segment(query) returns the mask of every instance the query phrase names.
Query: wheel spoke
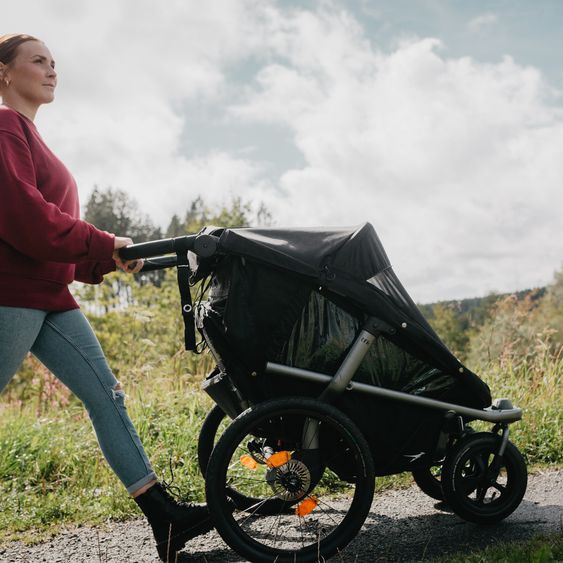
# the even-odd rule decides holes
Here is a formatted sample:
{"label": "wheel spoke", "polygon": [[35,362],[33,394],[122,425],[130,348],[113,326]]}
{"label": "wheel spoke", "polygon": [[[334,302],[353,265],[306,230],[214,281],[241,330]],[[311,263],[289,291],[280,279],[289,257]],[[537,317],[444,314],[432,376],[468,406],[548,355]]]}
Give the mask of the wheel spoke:
{"label": "wheel spoke", "polygon": [[500,484],[500,483],[497,482],[491,485],[500,492],[501,496],[505,493],[507,489],[505,485]]}
{"label": "wheel spoke", "polygon": [[274,516],[274,521],[272,526],[269,531],[268,535],[270,535],[273,528],[275,528],[275,531],[273,543],[274,548],[277,544],[277,540],[279,529],[279,525],[281,517],[282,516],[278,514],[275,518]]}
{"label": "wheel spoke", "polygon": [[299,524],[299,528],[301,541],[301,546],[304,547],[305,547],[305,540],[303,526],[303,519],[299,518],[298,520]]}
{"label": "wheel spoke", "polygon": [[479,455],[477,455],[474,459],[475,464],[477,465],[479,477],[485,475],[488,467],[488,462],[489,454],[486,452]]}
{"label": "wheel spoke", "polygon": [[[243,522],[254,516],[258,514],[259,516],[259,511],[261,507],[265,505],[269,500],[277,499],[276,494],[269,495],[270,496],[260,500],[254,504],[242,510],[241,513],[248,514],[244,518],[240,518],[236,521]],[[249,510],[253,510],[250,513]]]}
{"label": "wheel spoke", "polygon": [[[329,510],[333,512],[338,512],[338,509],[335,508],[329,504],[319,499],[319,505],[328,507]],[[323,510],[323,514],[329,518],[337,525],[340,523],[333,517],[329,511],[325,510],[324,512]]]}
{"label": "wheel spoke", "polygon": [[479,486],[480,480],[478,477],[470,476],[466,476],[468,477],[463,477],[463,481],[460,484],[462,488],[464,495],[467,496],[471,495]]}
{"label": "wheel spoke", "polygon": [[[299,554],[304,549],[316,554],[322,559],[332,556],[335,545],[344,546],[359,530],[370,508],[374,481],[373,466],[367,444],[353,424],[333,407],[307,399],[284,399],[274,402],[284,405],[277,410],[257,405],[232,422],[219,440],[209,465],[206,491],[209,509],[217,514],[216,522],[218,530],[233,548],[248,558],[268,560],[301,558]],[[234,514],[227,513],[227,503],[214,501],[218,494],[231,497],[238,509]],[[247,458],[240,460],[241,455],[249,455],[257,461],[264,455],[272,463],[255,467]]]}
{"label": "wheel spoke", "polygon": [[476,499],[477,503],[482,504],[483,504],[488,487],[484,486],[485,487],[479,487],[477,490],[477,495]]}
{"label": "wheel spoke", "polygon": [[236,482],[243,481],[247,482],[251,482],[263,484],[264,483],[264,479],[247,477],[241,475],[237,475],[236,477],[233,477],[233,481],[228,482],[227,485],[230,486],[234,486],[235,482],[234,479],[236,478]]}

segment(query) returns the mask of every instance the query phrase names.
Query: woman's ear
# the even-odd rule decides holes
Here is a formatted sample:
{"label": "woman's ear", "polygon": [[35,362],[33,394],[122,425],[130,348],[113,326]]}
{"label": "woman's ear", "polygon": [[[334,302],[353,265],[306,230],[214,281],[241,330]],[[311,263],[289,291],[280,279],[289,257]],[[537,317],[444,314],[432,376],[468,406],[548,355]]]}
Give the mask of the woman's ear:
{"label": "woman's ear", "polygon": [[10,82],[10,81],[7,76],[7,71],[8,69],[6,64],[0,62],[0,88],[4,87],[9,86]]}

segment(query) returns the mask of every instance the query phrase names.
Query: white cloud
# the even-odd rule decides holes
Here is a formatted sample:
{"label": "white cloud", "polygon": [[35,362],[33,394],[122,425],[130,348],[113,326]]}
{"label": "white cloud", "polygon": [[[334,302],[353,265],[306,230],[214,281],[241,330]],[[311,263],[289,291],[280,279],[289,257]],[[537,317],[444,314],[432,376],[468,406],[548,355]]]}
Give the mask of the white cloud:
{"label": "white cloud", "polygon": [[[163,224],[199,194],[216,203],[233,194],[266,202],[281,225],[350,224],[370,220],[379,232],[400,277],[417,301],[479,294],[491,290],[508,290],[547,282],[563,256],[563,232],[558,215],[563,206],[563,167],[558,152],[563,143],[563,123],[560,106],[537,69],[522,66],[508,57],[495,64],[483,64],[469,58],[448,58],[439,40],[426,38],[402,43],[391,53],[380,52],[369,42],[359,21],[329,2],[316,11],[284,8],[282,3],[253,0],[209,0],[200,5],[176,1],[157,3],[146,0],[96,1],[52,0],[42,3],[20,0],[3,19],[4,29],[26,31],[44,38],[56,57],[61,79],[56,104],[41,111],[37,124],[49,143],[78,177],[83,200],[94,184],[126,188],[155,220]],[[226,124],[272,123],[289,129],[305,165],[288,169],[280,178],[267,176],[267,166],[241,150],[230,153],[220,148],[195,155],[181,153],[185,131],[184,103],[200,100]],[[250,61],[256,70],[254,78],[241,85],[237,78],[237,67]],[[240,149],[250,144],[243,138]]]}
{"label": "white cloud", "polygon": [[[83,201],[94,184],[118,186],[131,192],[155,220],[165,224],[173,212],[186,208],[191,199],[202,193],[211,201],[219,201],[235,190],[243,189],[241,174],[248,180],[255,177],[259,164],[216,153],[192,160],[178,152],[184,127],[183,104],[193,99],[220,100],[228,86],[225,77],[226,69],[257,49],[260,41],[254,0],[207,1],[204,7],[185,2],[156,3],[149,0],[100,0],[77,3],[72,0],[50,0],[39,5],[29,0],[22,0],[3,16],[3,27],[32,33],[45,41],[56,59],[59,78],[56,104],[39,112],[38,125],[46,139],[77,177]],[[226,179],[218,186],[217,177]],[[203,171],[207,162],[207,177]]]}
{"label": "white cloud", "polygon": [[508,57],[497,64],[481,64],[469,58],[449,59],[441,55],[441,43],[434,39],[421,39],[402,44],[395,52],[386,55],[372,48],[353,21],[334,13],[317,14],[301,13],[283,20],[283,28],[272,33],[272,48],[287,61],[264,67],[245,103],[234,106],[231,110],[241,118],[281,122],[292,128],[296,142],[308,164],[301,170],[290,170],[280,179],[288,200],[300,204],[285,216],[295,223],[347,223],[370,219],[382,233],[391,257],[402,273],[416,285],[415,297],[421,300],[499,290],[548,281],[563,253],[563,228],[554,210],[563,208],[563,193],[560,189],[563,167],[555,149],[563,143],[562,111],[553,106],[551,94],[538,70],[520,66]]}
{"label": "white cloud", "polygon": [[495,13],[487,12],[476,17],[472,19],[468,22],[467,27],[471,33],[479,33],[484,29],[489,28],[495,25],[498,21],[498,17]]}

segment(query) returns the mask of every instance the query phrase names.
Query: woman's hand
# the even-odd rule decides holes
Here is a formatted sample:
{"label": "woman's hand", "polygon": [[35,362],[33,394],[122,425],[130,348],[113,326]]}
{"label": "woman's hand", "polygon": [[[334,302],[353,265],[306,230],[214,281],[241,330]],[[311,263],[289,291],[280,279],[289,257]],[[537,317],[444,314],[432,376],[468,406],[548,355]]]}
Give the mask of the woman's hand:
{"label": "woman's hand", "polygon": [[118,267],[124,271],[131,274],[139,272],[143,266],[144,262],[145,261],[141,259],[137,260],[122,260],[118,254],[118,250],[133,244],[133,240],[127,237],[121,237],[115,236],[114,243],[114,251],[112,257]]}

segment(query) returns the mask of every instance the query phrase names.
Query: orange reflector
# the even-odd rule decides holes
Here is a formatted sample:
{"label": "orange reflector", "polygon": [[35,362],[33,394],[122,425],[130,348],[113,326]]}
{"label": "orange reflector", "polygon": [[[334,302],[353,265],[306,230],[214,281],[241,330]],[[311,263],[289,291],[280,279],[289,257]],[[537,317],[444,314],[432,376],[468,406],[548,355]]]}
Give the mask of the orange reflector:
{"label": "orange reflector", "polygon": [[257,463],[251,456],[247,455],[242,455],[240,458],[240,463],[246,468],[251,470],[255,470],[257,466]]}
{"label": "orange reflector", "polygon": [[296,506],[295,513],[298,517],[304,517],[311,513],[315,509],[318,504],[317,497],[312,496],[305,499]]}
{"label": "orange reflector", "polygon": [[288,462],[291,458],[290,452],[286,451],[281,451],[271,455],[266,461],[268,467],[272,468],[279,467],[283,465]]}

